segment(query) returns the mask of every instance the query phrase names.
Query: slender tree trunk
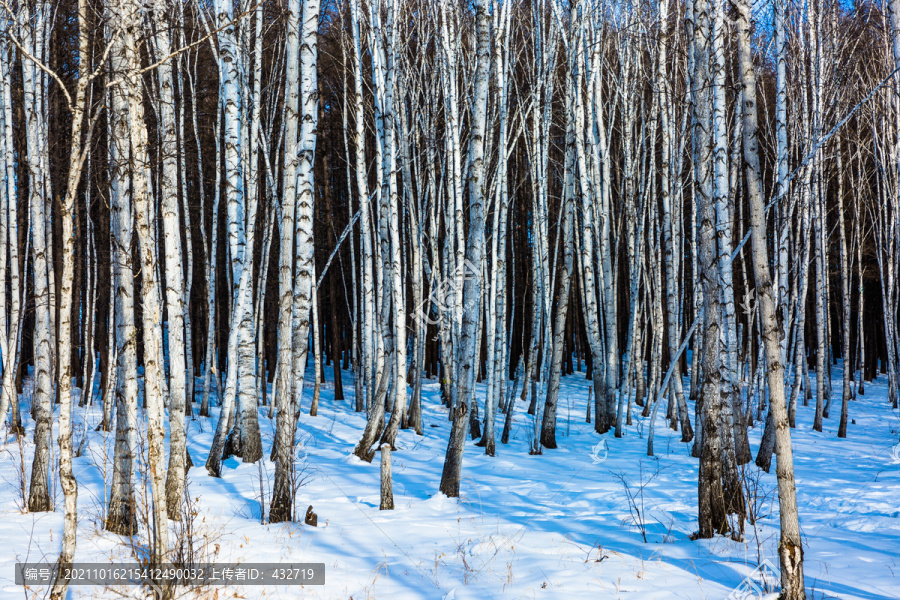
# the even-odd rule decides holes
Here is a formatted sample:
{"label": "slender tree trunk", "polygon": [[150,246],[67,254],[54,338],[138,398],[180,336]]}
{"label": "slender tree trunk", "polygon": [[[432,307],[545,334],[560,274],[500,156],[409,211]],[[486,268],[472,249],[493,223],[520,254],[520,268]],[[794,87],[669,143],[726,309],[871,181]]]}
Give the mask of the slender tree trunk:
{"label": "slender tree trunk", "polygon": [[[49,477],[52,409],[52,389],[51,364],[53,353],[53,328],[50,272],[53,268],[47,250],[52,241],[48,239],[46,225],[51,220],[45,209],[47,204],[46,193],[50,183],[46,181],[44,165],[47,151],[46,138],[40,134],[45,127],[42,105],[44,100],[43,75],[31,60],[21,60],[26,128],[27,163],[29,178],[29,198],[34,296],[34,384],[32,402],[32,413],[35,420],[35,450],[29,490],[28,511],[41,512],[52,510],[48,481]],[[23,24],[21,31],[24,46],[34,57],[41,58],[44,52],[44,23],[49,20],[49,4],[38,3],[34,18],[38,25],[32,32],[30,5],[27,1],[23,6]]]}
{"label": "slender tree trunk", "polygon": [[388,169],[385,174],[390,205],[389,215],[391,296],[395,363],[394,368],[394,398],[392,415],[381,438],[381,444],[387,443],[394,449],[397,434],[407,407],[407,338],[406,305],[404,291],[404,266],[401,259],[402,245],[400,234],[400,199],[397,182],[397,132],[394,95],[396,85],[397,69],[396,65],[399,40],[399,0],[392,0],[390,7],[389,33],[388,64],[384,111],[385,145]]}
{"label": "slender tree trunk", "polygon": [[[2,152],[0,159],[0,173],[5,183],[0,192],[4,235],[0,241],[9,251],[10,310],[8,314],[8,330],[5,326],[0,334],[4,343],[2,350],[2,389],[0,393],[0,426],[6,422],[8,410],[13,415],[12,429],[19,435],[23,432],[18,417],[18,398],[14,382],[14,375],[19,361],[22,311],[24,284],[20,275],[20,267],[15,150],[13,136],[13,122],[11,82],[14,58],[13,48],[4,36],[0,41],[0,127],[0,148]],[[5,276],[2,282],[5,290]],[[5,268],[6,260],[4,256],[3,263]],[[4,315],[6,303],[4,299]]]}
{"label": "slender tree trunk", "polygon": [[479,339],[476,335],[482,304],[481,268],[484,240],[484,142],[490,62],[490,18],[484,0],[475,0],[477,39],[477,59],[472,127],[470,133],[468,189],[469,187],[469,233],[466,250],[466,261],[474,273],[466,274],[463,294],[466,309],[464,313],[457,370],[459,403],[448,443],[440,489],[448,497],[459,497],[459,491],[465,435],[466,413],[470,401],[474,402],[474,387],[478,357],[476,353]]}
{"label": "slender tree trunk", "polygon": [[[165,263],[165,295],[168,320],[168,347],[170,382],[169,424],[170,428],[170,450],[166,481],[166,498],[168,515],[175,520],[179,517],[186,474],[185,468],[186,444],[184,414],[187,390],[185,349],[183,256],[181,238],[182,229],[178,197],[178,153],[172,61],[165,61],[157,70],[159,90],[158,111],[160,122],[160,152],[162,156],[162,169],[159,181],[164,235]],[[155,38],[156,53],[159,58],[166,57],[172,52],[166,16],[168,10],[163,0],[156,0],[153,10],[154,18],[159,26]]]}
{"label": "slender tree trunk", "polygon": [[[661,151],[660,190],[662,213],[662,229],[666,290],[667,339],[670,356],[671,362],[679,344],[681,325],[677,304],[678,284],[676,261],[675,241],[681,234],[681,223],[672,217],[670,181],[671,137],[669,114],[671,100],[667,74],[667,61],[669,4],[667,0],[661,0],[659,4],[660,27],[663,37],[659,45],[658,70],[658,78],[661,92],[660,125],[662,136]],[[680,366],[673,377],[670,392],[670,398],[674,395],[681,426],[682,442],[689,443],[693,438],[693,431],[685,398]]]}
{"label": "slender tree trunk", "polygon": [[273,523],[293,520],[293,479],[294,421],[293,320],[293,269],[295,228],[294,224],[297,198],[297,176],[299,164],[298,132],[300,120],[300,91],[298,70],[301,40],[300,29],[302,14],[302,0],[291,0],[287,5],[286,21],[287,25],[285,91],[285,131],[282,208],[279,267],[278,357],[276,395],[277,408],[275,440],[273,451],[275,466],[275,480],[270,506],[269,521]]}
{"label": "slender tree trunk", "polygon": [[838,143],[838,166],[837,175],[839,179],[838,190],[838,203],[841,273],[841,284],[843,317],[842,328],[842,377],[843,383],[841,413],[838,433],[838,437],[843,438],[847,436],[849,402],[852,398],[852,379],[853,369],[850,357],[851,347],[850,337],[851,329],[851,308],[850,285],[851,274],[849,264],[847,239],[845,226],[843,174],[841,153],[843,145]]}
{"label": "slender tree trunk", "polygon": [[770,409],[775,427],[776,448],[778,453],[776,471],[778,481],[781,535],[778,549],[781,569],[782,598],[786,600],[801,600],[806,597],[804,585],[801,541],[793,469],[791,438],[787,418],[784,378],[784,365],[777,320],[778,309],[769,267],[766,223],[760,173],[757,131],[756,84],[750,49],[751,12],[745,0],[737,2],[738,15],[738,45],[742,91],[745,172],[750,203],[750,223],[752,230],[753,267],[759,305],[762,334],[766,354]]}
{"label": "slender tree trunk", "polygon": [[[85,119],[90,113],[86,99],[91,61],[89,53],[90,41],[88,26],[89,13],[87,0],[78,0],[78,40],[79,74],[74,101],[69,107],[72,113],[71,142],[65,196],[58,214],[62,224],[63,251],[62,256],[63,265],[60,294],[59,343],[59,367],[60,379],[58,389],[60,409],[58,442],[59,446],[59,478],[64,497],[64,521],[61,552],[57,562],[61,570],[72,565],[76,548],[78,484],[72,469],[72,345],[73,329],[72,325],[75,300],[73,291],[75,263],[74,215],[76,208],[75,203],[84,162],[89,150],[93,121],[89,122],[86,140],[82,139]],[[58,577],[51,591],[51,599],[58,600],[65,598],[68,585],[68,579]]]}

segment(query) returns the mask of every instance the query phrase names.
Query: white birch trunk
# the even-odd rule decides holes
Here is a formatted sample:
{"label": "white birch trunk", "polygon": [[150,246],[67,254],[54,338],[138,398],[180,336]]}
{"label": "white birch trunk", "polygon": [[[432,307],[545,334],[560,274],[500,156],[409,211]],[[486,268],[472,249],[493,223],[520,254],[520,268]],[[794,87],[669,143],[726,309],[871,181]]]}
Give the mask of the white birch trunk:
{"label": "white birch trunk", "polygon": [[770,407],[776,432],[775,437],[778,455],[776,470],[779,493],[781,536],[779,547],[782,597],[789,600],[800,600],[806,597],[803,577],[802,550],[793,471],[792,447],[786,407],[783,353],[778,327],[778,298],[775,293],[769,267],[766,226],[760,174],[757,131],[756,84],[750,49],[750,33],[751,23],[750,10],[746,0],[740,0],[737,4],[738,15],[738,45],[742,91],[743,139],[745,169],[750,205],[750,222],[752,230],[753,265],[767,365]]}
{"label": "white birch trunk", "polygon": [[485,189],[484,142],[490,62],[490,19],[485,0],[475,0],[477,40],[477,60],[472,124],[470,132],[468,164],[469,218],[469,234],[467,239],[466,262],[474,266],[469,269],[460,269],[465,277],[463,296],[465,305],[461,331],[457,373],[458,381],[458,409],[461,414],[454,419],[446,454],[440,489],[447,497],[458,497],[466,423],[465,414],[470,403],[474,401],[474,386],[478,362],[477,352],[479,337],[477,331],[482,309],[482,273],[481,269],[484,243],[484,207]]}
{"label": "white birch trunk", "polygon": [[[681,235],[679,219],[672,219],[670,166],[671,156],[671,135],[669,113],[671,100],[667,74],[668,22],[669,5],[668,0],[661,0],[659,4],[659,24],[663,38],[659,46],[658,69],[658,84],[662,95],[660,113],[661,145],[660,190],[662,213],[662,235],[666,281],[667,340],[671,361],[678,348],[681,329],[680,317],[677,305],[677,297],[679,286],[677,274],[675,240]],[[677,366],[670,390],[670,397],[674,394],[681,426],[682,442],[689,443],[694,438],[683,388],[680,366]]]}
{"label": "white birch trunk", "polygon": [[390,206],[389,227],[390,234],[391,290],[394,349],[394,392],[395,398],[391,417],[380,442],[390,444],[392,449],[407,405],[407,354],[406,315],[404,291],[404,269],[401,261],[402,245],[400,234],[400,201],[397,182],[397,129],[395,115],[395,100],[397,48],[399,43],[399,28],[398,0],[392,0],[389,9],[387,64],[387,77],[384,110],[385,150],[387,157],[385,176],[387,180]]}
{"label": "white birch trunk", "polygon": [[[58,561],[59,568],[63,569],[72,564],[76,547],[78,485],[72,469],[72,368],[73,306],[75,302],[73,291],[75,267],[74,263],[75,243],[74,231],[75,203],[85,159],[90,149],[90,126],[85,140],[81,139],[86,117],[91,115],[86,99],[90,73],[88,20],[89,16],[87,0],[78,0],[78,44],[79,70],[74,101],[69,107],[72,116],[71,131],[71,142],[65,195],[58,214],[62,224],[63,251],[62,256],[63,267],[61,280],[59,330],[59,372],[58,397],[60,409],[58,439],[59,451],[59,478],[64,497],[64,521],[61,552]],[[69,581],[65,578],[57,578],[50,593],[51,599],[58,600],[65,598]]]}
{"label": "white birch trunk", "polygon": [[132,189],[140,251],[142,283],[142,316],[144,351],[145,400],[147,407],[147,430],[149,441],[148,474],[151,485],[153,523],[150,547],[152,564],[164,564],[168,555],[168,529],[164,483],[164,407],[166,403],[164,373],[161,357],[148,349],[161,347],[162,300],[157,277],[156,251],[157,241],[153,224],[157,221],[148,176],[148,138],[142,102],[142,86],[139,75],[141,60],[138,44],[141,35],[139,6],[135,0],[118,0],[123,29],[122,51],[126,73],[122,84],[128,107],[130,140],[132,156]]}
{"label": "white birch trunk", "polygon": [[[174,519],[179,518],[186,475],[185,471],[186,441],[184,415],[187,389],[185,356],[183,256],[181,238],[181,223],[178,193],[178,137],[176,129],[175,103],[172,61],[165,61],[156,71],[159,86],[158,111],[160,123],[160,149],[162,165],[159,181],[164,236],[165,266],[165,296],[168,319],[168,346],[170,381],[169,423],[170,427],[170,450],[166,481],[166,497],[168,516]],[[163,0],[156,0],[153,9],[154,18],[158,24],[155,40],[156,54],[160,59],[168,56],[172,50],[166,16],[168,8]]]}
{"label": "white birch trunk", "polygon": [[277,409],[275,441],[273,449],[273,456],[275,463],[275,480],[270,506],[269,521],[274,523],[292,520],[293,512],[294,387],[293,354],[293,269],[295,228],[294,224],[297,196],[297,176],[299,159],[298,142],[298,131],[300,120],[300,92],[299,81],[300,29],[302,6],[301,0],[291,0],[287,6],[286,21],[287,25],[285,91],[285,131],[282,209],[280,236],[279,281],[278,356],[276,395]]}
{"label": "white birch trunk", "polygon": [[[21,61],[26,129],[26,156],[29,179],[29,197],[33,279],[35,304],[34,331],[34,387],[32,403],[32,413],[35,419],[35,450],[29,490],[28,509],[31,513],[51,510],[48,482],[49,472],[52,407],[51,403],[52,393],[51,364],[53,353],[53,328],[50,272],[52,268],[47,250],[50,243],[45,227],[50,215],[45,212],[46,197],[50,182],[45,182],[47,141],[41,132],[45,128],[43,107],[44,95],[42,74],[33,62],[26,59]],[[24,3],[20,32],[24,48],[40,60],[44,54],[43,27],[48,19],[45,12],[49,7],[45,4],[38,4],[33,21],[39,25],[32,30],[32,20],[29,3]]]}
{"label": "white birch trunk", "polygon": [[[18,432],[21,425],[16,418],[18,399],[14,384],[14,376],[19,354],[22,286],[19,267],[17,191],[15,152],[14,146],[11,85],[12,69],[14,56],[13,49],[4,36],[0,41],[0,155],[0,171],[2,183],[0,194],[4,235],[0,243],[8,248],[10,292],[8,322],[0,333],[3,342],[2,353],[2,390],[0,394],[0,424],[5,423],[7,414],[11,407],[14,419],[13,428]],[[5,276],[2,281],[5,289]]]}
{"label": "white birch trunk", "polygon": [[[108,91],[111,236],[114,294],[115,370],[109,377],[114,380],[115,399],[107,397],[106,403],[116,405],[116,426],[112,481],[105,528],[114,533],[131,536],[137,529],[137,512],[134,500],[134,460],[137,447],[137,414],[138,392],[137,357],[137,332],[134,315],[134,277],[131,252],[133,236],[130,172],[131,156],[129,130],[129,107],[125,93],[120,86]],[[111,71],[115,76],[124,77],[126,67],[121,41],[116,41],[110,56]],[[119,35],[110,30],[110,35]]]}

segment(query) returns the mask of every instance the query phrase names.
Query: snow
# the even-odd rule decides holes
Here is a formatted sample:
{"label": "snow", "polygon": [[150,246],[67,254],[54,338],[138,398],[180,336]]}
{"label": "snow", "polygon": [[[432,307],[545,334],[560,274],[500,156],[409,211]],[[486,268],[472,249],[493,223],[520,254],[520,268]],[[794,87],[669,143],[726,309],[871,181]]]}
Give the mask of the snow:
{"label": "snow", "polygon": [[[752,503],[759,516],[755,526],[747,522],[744,539],[689,540],[697,525],[697,460],[658,414],[654,457],[645,456],[649,422],[636,411],[623,439],[597,435],[583,419],[589,383],[581,372],[562,378],[557,448],[535,457],[528,454],[532,421],[518,402],[510,444],[497,444],[497,457],[488,457],[468,439],[459,500],[437,493],[450,426],[436,382],[426,382],[423,392],[423,436],[401,430],[393,460],[395,511],[379,511],[379,455],[369,465],[351,454],[365,424],[365,415],[353,412],[352,373],[343,372],[346,401],[334,402],[332,385],[324,383],[317,417],[301,416],[297,465],[303,479],[295,510],[300,520],[310,504],[318,515],[318,526],[260,523],[260,486],[267,502],[274,477],[274,464],[244,465],[234,458],[224,461],[222,479],[210,478],[203,467],[217,418],[188,420],[188,447],[195,466],[189,473],[188,491],[197,514],[192,523],[197,560],[211,562],[325,562],[325,586],[218,587],[218,597],[348,599],[595,598],[698,599],[777,597],[739,594],[766,560],[777,569],[778,509],[775,470],[763,474],[751,461],[743,475],[757,492]],[[798,407],[797,428],[792,431],[807,591],[812,597],[874,600],[900,597],[900,450],[896,449],[898,417],[887,402],[884,378],[866,385],[866,395],[851,403],[848,439],[837,439],[841,383],[837,366],[833,383],[834,404],[821,434],[812,431],[814,405]],[[23,588],[13,583],[15,562],[57,560],[62,526],[62,493],[54,482],[56,513],[23,514],[20,482],[21,464],[30,476],[33,424],[29,417],[29,384],[19,401],[29,431],[22,444],[6,433],[0,441],[0,600],[23,598]],[[100,404],[75,411],[75,447],[86,430],[90,440],[73,465],[80,485],[77,562],[132,562],[145,548],[102,530],[103,505],[112,472],[113,434],[93,431],[103,414]],[[71,586],[70,598],[142,597],[139,588]],[[274,436],[274,423],[260,407],[260,425],[267,454]],[[754,456],[759,443],[763,421],[749,432]],[[45,597],[47,588],[31,588],[25,597]],[[187,597],[212,597],[210,589],[189,593]],[[312,389],[307,385],[303,406],[308,410]],[[172,522],[171,542],[181,526]],[[637,511],[628,502],[629,493],[636,500]]]}

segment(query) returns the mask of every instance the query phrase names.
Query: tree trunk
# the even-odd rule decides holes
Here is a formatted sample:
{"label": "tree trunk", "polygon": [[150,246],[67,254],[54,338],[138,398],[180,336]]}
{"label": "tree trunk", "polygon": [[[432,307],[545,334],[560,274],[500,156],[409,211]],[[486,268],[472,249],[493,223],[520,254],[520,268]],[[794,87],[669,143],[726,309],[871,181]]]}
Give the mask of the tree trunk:
{"label": "tree trunk", "polygon": [[391,446],[387,443],[381,444],[381,489],[380,510],[394,510],[394,505],[392,486],[391,457]]}
{"label": "tree trunk", "polygon": [[446,454],[440,489],[446,496],[458,498],[464,445],[467,407],[470,400],[474,401],[474,386],[478,356],[476,352],[478,346],[476,332],[481,313],[482,302],[481,269],[484,240],[484,142],[490,62],[490,18],[484,0],[475,0],[477,39],[477,64],[475,76],[475,89],[469,153],[469,233],[466,250],[467,267],[462,265],[465,278],[463,295],[466,309],[463,318],[457,373],[459,399]]}
{"label": "tree trunk", "polygon": [[[802,600],[805,596],[802,559],[803,555],[797,508],[790,429],[787,420],[784,383],[784,367],[777,320],[778,309],[769,268],[766,222],[760,175],[757,130],[756,87],[755,75],[750,52],[751,12],[745,0],[739,0],[738,43],[742,92],[745,173],[750,202],[750,222],[752,230],[753,267],[759,305],[761,326],[766,355],[770,405],[774,425],[777,456],[776,474],[778,482],[781,534],[779,549],[782,595],[785,600]],[[783,4],[778,0],[779,10],[783,10]]]}

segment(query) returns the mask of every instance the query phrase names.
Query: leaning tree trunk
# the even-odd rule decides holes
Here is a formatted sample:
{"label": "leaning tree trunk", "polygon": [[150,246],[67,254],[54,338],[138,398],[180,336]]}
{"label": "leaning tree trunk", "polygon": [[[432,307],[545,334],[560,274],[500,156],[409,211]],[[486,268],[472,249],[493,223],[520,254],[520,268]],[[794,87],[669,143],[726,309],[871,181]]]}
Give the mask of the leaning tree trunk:
{"label": "leaning tree trunk", "polygon": [[801,600],[805,598],[802,558],[803,554],[798,517],[790,429],[788,425],[785,393],[784,364],[777,319],[778,308],[775,297],[769,266],[766,223],[760,171],[757,133],[756,82],[750,47],[751,14],[746,0],[738,0],[738,45],[742,91],[745,172],[750,203],[750,222],[752,230],[753,267],[760,313],[763,340],[766,354],[770,409],[775,426],[777,457],[776,473],[778,482],[781,532],[779,551],[782,592],[781,597],[786,600]]}
{"label": "leaning tree trunk", "polygon": [[[466,274],[463,293],[465,306],[456,374],[458,381],[458,402],[446,453],[440,488],[443,494],[458,498],[465,436],[459,429],[467,426],[466,414],[469,402],[474,400],[474,386],[479,357],[475,355],[479,340],[476,335],[482,304],[481,292],[482,262],[484,239],[484,143],[490,63],[490,18],[484,0],[475,0],[477,39],[477,65],[475,75],[475,89],[469,153],[469,233],[466,250],[466,260],[472,269],[459,269]],[[476,273],[465,273],[470,270]]]}
{"label": "leaning tree trunk", "polygon": [[389,8],[390,14],[388,28],[387,73],[384,108],[384,117],[386,164],[387,189],[390,205],[389,213],[391,298],[394,346],[394,403],[391,417],[381,439],[382,444],[388,443],[393,448],[407,405],[407,330],[404,285],[404,269],[401,261],[402,245],[400,234],[400,200],[397,183],[397,131],[395,115],[396,62],[398,51],[399,30],[398,0],[394,0]]}
{"label": "leaning tree trunk", "polygon": [[[566,112],[567,120],[565,168],[564,175],[561,234],[563,255],[563,260],[556,302],[556,316],[550,346],[552,353],[547,393],[541,427],[541,445],[553,450],[557,447],[556,434],[557,407],[562,366],[563,350],[566,344],[565,331],[573,266],[573,239],[572,230],[575,176],[574,105],[575,83],[570,75],[566,96]],[[570,56],[570,70],[573,66],[577,55],[573,52]],[[573,36],[573,45],[577,46],[579,42],[578,36]]]}

